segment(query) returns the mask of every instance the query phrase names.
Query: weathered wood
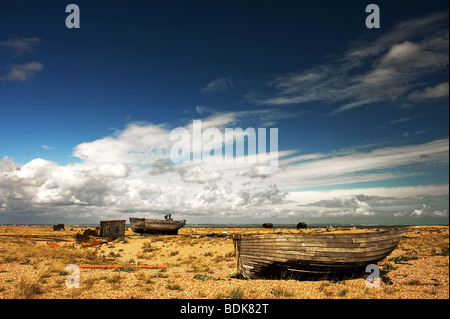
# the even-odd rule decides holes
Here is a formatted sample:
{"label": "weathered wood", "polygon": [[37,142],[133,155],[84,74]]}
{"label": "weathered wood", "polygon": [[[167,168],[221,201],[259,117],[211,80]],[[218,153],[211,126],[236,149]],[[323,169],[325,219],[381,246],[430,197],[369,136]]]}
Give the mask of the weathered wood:
{"label": "weathered wood", "polygon": [[125,220],[110,220],[106,221],[101,221],[100,224],[100,229],[99,236],[102,237],[115,238],[124,237],[125,235]]}
{"label": "weathered wood", "polygon": [[175,221],[170,219],[162,220],[155,219],[137,218],[130,218],[131,228],[134,232],[144,234],[167,234],[176,235],[178,234],[178,230],[184,226],[186,222],[185,220]]}
{"label": "weathered wood", "polygon": [[167,265],[156,265],[158,264],[152,265],[121,265],[113,264],[95,265],[88,264],[84,265],[79,265],[79,268],[90,269],[101,269],[124,268],[128,268],[147,269],[165,269]]}
{"label": "weathered wood", "polygon": [[304,229],[307,228],[307,224],[304,222],[299,222],[296,227],[296,228],[300,229]]}
{"label": "weathered wood", "polygon": [[65,228],[64,224],[54,224],[53,227],[53,231],[56,231],[65,230]]}
{"label": "weathered wood", "polygon": [[234,244],[237,261],[237,269],[239,274],[246,278],[257,278],[271,276],[281,273],[287,274],[291,272],[297,273],[302,272],[315,273],[337,273],[354,271],[371,263],[375,263],[383,259],[395,249],[401,239],[406,233],[407,229],[392,229],[388,231],[342,234],[285,234],[263,235],[251,235],[243,236],[238,234],[234,236]]}

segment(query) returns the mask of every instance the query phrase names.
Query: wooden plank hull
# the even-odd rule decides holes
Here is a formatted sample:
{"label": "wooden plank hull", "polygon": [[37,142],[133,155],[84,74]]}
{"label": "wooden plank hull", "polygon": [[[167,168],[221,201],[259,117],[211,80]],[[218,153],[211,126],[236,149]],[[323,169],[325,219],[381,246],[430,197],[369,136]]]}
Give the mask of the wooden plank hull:
{"label": "wooden plank hull", "polygon": [[185,220],[178,221],[168,220],[147,219],[143,218],[130,218],[130,222],[131,228],[134,232],[144,234],[168,234],[177,235],[179,229],[185,225]]}
{"label": "wooden plank hull", "polygon": [[245,278],[298,277],[302,275],[329,275],[350,274],[363,271],[368,264],[375,264],[382,260],[394,250],[403,236],[407,234],[407,229],[392,229],[387,231],[367,232],[363,233],[311,234],[304,233],[296,234],[250,235],[234,235],[234,242],[238,274]]}

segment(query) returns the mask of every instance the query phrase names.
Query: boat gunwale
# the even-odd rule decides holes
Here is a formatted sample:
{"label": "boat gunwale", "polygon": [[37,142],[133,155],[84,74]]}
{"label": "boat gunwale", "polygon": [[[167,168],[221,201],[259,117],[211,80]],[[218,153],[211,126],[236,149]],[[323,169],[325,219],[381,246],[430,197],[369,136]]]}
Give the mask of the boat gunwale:
{"label": "boat gunwale", "polygon": [[393,237],[397,235],[402,237],[405,236],[408,231],[407,227],[403,228],[397,228],[378,231],[358,232],[354,233],[350,232],[340,233],[297,233],[287,233],[261,234],[234,234],[234,239],[254,240],[275,239],[282,238],[291,239],[317,239],[319,240],[330,239],[334,240],[339,239],[352,239],[356,238],[360,239],[382,237],[387,235]]}

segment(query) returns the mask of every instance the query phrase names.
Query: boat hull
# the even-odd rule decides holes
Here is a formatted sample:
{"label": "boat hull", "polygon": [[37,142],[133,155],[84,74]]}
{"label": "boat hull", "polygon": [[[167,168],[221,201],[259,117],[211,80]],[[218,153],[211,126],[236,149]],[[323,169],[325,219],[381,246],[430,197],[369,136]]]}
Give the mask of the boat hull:
{"label": "boat hull", "polygon": [[404,229],[393,229],[387,231],[367,232],[363,233],[319,234],[304,233],[296,234],[250,235],[234,235],[234,243],[238,274],[245,278],[261,278],[313,276],[318,276],[355,274],[365,270],[366,265],[377,263],[382,260],[394,250],[403,236],[408,232]]}
{"label": "boat hull", "polygon": [[130,225],[133,232],[143,234],[164,234],[177,235],[179,229],[185,225],[185,220],[178,221],[168,220],[163,220],[140,218],[130,218]]}

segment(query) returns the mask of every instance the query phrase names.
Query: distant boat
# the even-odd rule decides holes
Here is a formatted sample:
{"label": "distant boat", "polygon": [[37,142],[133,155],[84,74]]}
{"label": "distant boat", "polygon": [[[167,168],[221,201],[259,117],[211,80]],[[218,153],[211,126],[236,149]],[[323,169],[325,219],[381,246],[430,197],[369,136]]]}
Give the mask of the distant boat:
{"label": "distant boat", "polygon": [[171,219],[170,215],[166,215],[166,219],[164,220],[157,219],[135,218],[130,218],[130,223],[132,231],[136,233],[159,234],[169,234],[176,235],[178,234],[178,230],[184,226],[186,222],[185,220],[176,221]]}
{"label": "distant boat", "polygon": [[247,235],[235,234],[233,238],[237,263],[237,271],[239,275],[247,279],[256,278],[272,278],[279,277],[296,278],[307,275],[318,276],[341,274],[353,274],[365,271],[365,267],[370,264],[374,264],[382,260],[394,250],[403,236],[407,234],[407,228],[401,228],[384,231],[377,231],[358,233],[309,233],[287,234],[253,235]]}

